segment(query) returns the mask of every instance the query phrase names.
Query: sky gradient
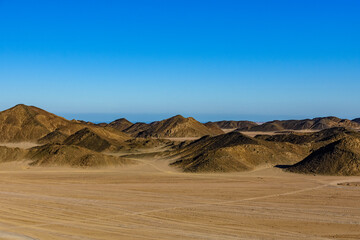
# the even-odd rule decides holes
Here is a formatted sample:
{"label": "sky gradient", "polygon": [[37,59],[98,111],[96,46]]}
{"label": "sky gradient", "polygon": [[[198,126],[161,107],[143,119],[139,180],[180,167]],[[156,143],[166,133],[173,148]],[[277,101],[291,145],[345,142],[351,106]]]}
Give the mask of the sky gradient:
{"label": "sky gradient", "polygon": [[302,118],[333,115],[351,119],[360,116],[360,1],[352,0],[342,1],[320,0],[256,1],[210,1],[164,1],[73,1],[67,0],[35,1],[0,0],[0,111],[19,103],[37,106],[66,117],[97,121],[108,121],[121,117],[126,117],[133,121],[152,121],[178,114],[195,117],[201,121],[227,119],[264,121],[276,119]]}

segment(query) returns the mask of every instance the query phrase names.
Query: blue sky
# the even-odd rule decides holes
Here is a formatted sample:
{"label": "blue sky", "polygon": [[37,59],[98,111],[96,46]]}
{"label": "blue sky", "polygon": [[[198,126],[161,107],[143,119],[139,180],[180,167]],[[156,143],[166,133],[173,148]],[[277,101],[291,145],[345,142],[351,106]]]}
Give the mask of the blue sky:
{"label": "blue sky", "polygon": [[127,117],[133,121],[152,121],[178,114],[195,117],[200,120],[245,119],[260,121],[276,119],[299,118],[333,115],[349,118],[360,117],[360,1],[352,0],[342,1],[320,0],[256,1],[210,1],[175,1],[90,1],[35,1],[0,0],[0,110],[5,109],[19,103],[35,105],[68,118],[78,118],[95,121],[107,121],[121,117]]}

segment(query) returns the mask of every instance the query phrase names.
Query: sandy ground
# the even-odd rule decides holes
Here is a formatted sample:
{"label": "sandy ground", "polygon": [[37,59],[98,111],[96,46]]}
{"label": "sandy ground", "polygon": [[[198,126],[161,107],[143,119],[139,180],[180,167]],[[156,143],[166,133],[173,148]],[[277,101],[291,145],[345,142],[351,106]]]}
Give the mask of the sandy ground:
{"label": "sandy ground", "polygon": [[284,130],[282,131],[241,131],[242,134],[252,137],[255,137],[257,135],[272,135],[287,134],[288,132],[301,133],[309,133],[318,132],[318,130]]}
{"label": "sandy ground", "polygon": [[232,128],[230,129],[221,129],[223,132],[228,133],[233,131],[237,129],[236,128]]}
{"label": "sandy ground", "polygon": [[20,148],[27,149],[37,146],[39,146],[39,144],[31,142],[25,142],[9,143],[4,143],[2,142],[1,141],[0,146],[4,146],[14,148]]}
{"label": "sandy ground", "polygon": [[[241,131],[242,134],[252,137],[254,137],[257,135],[271,135],[284,134],[289,132],[300,133],[311,133],[319,131],[317,130],[284,130],[282,131]],[[228,133],[236,130],[236,128],[232,128],[234,129],[221,129],[226,133]]]}
{"label": "sandy ground", "polygon": [[169,166],[167,161],[159,159],[141,159],[138,164],[126,167],[88,170],[84,169],[27,167],[26,162],[8,163],[0,165],[0,239],[161,239],[218,239],[222,240],[251,239],[360,239],[360,187],[340,183],[360,182],[360,177],[337,177],[302,175],[287,173],[275,168],[265,168],[246,173],[214,174],[184,174]]}
{"label": "sandy ground", "polygon": [[173,141],[189,141],[189,140],[191,141],[199,139],[201,137],[175,137],[171,138],[163,138],[166,139]]}

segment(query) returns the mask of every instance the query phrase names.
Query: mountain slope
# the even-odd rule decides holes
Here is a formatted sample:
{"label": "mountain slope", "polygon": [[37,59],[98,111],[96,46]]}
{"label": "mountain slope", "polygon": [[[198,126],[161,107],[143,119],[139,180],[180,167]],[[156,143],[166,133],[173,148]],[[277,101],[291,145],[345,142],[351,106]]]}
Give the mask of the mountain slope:
{"label": "mountain slope", "polygon": [[353,121],[360,124],[360,118],[356,118],[351,121]]}
{"label": "mountain slope", "polygon": [[99,152],[106,150],[114,150],[116,149],[116,145],[121,143],[115,141],[114,139],[110,139],[106,137],[100,135],[96,133],[92,130],[88,128],[84,128],[75,133],[67,138],[63,141],[63,144],[68,145],[75,145],[79,146]]}
{"label": "mountain slope", "polygon": [[56,129],[55,131],[51,132],[43,137],[37,140],[39,141],[36,141],[40,144],[57,143],[61,143],[69,136]]}
{"label": "mountain slope", "polygon": [[107,126],[110,127],[114,128],[118,130],[122,131],[128,128],[134,124],[132,123],[126,119],[125,118],[121,118],[119,119],[118,119],[108,124]]}
{"label": "mountain slope", "polygon": [[40,138],[60,127],[65,127],[71,124],[70,121],[60,117],[36,107],[20,104],[7,110],[0,112],[0,142],[8,142],[31,141],[35,141]]}
{"label": "mountain slope", "polygon": [[2,146],[0,146],[0,162],[5,162],[12,161],[23,160],[25,157],[28,151],[23,149],[17,148],[13,148]]}
{"label": "mountain slope", "polygon": [[212,131],[218,134],[223,134],[224,132],[216,123],[212,122],[208,122],[204,124],[204,125]]}
{"label": "mountain slope", "polygon": [[272,143],[252,138],[244,135],[238,132],[232,132],[214,137],[207,136],[202,138],[187,145],[183,148],[178,149],[173,156],[179,159],[171,165],[182,168],[186,172],[221,172],[244,171],[252,170],[258,166],[265,165],[273,165],[283,163],[293,163],[300,160],[308,154],[309,149],[305,146],[296,145],[288,143]]}
{"label": "mountain slope", "polygon": [[245,131],[249,130],[250,131],[272,131],[295,130],[321,130],[334,127],[344,127],[354,129],[360,128],[360,124],[350,120],[346,119],[342,119],[335,117],[322,117],[324,118],[319,118],[299,120],[285,120],[281,121],[277,120],[264,123],[260,125],[249,128],[239,128],[239,130]]}
{"label": "mountain slope", "polygon": [[37,166],[60,166],[83,167],[95,167],[117,165],[122,165],[134,163],[132,161],[124,158],[107,155],[103,154],[78,146],[71,145],[51,144],[41,146],[32,148],[27,155],[26,158],[34,161],[30,165]]}
{"label": "mountain slope", "polygon": [[287,142],[295,144],[310,144],[316,142],[332,142],[340,139],[346,136],[355,136],[360,137],[360,133],[341,127],[335,127],[333,128],[325,129],[318,132],[308,133],[297,133],[283,134],[268,136],[270,135],[260,135],[255,138],[262,139],[267,141],[280,142]]}
{"label": "mountain slope", "polygon": [[303,160],[286,169],[289,171],[299,173],[307,173],[329,175],[360,175],[360,139],[348,136],[335,142],[329,144],[315,151]]}
{"label": "mountain slope", "polygon": [[221,121],[213,122],[221,128],[226,129],[239,129],[237,128],[244,129],[249,129],[249,128],[257,126],[258,124],[254,122],[248,121],[227,121],[223,120],[225,121]]}
{"label": "mountain slope", "polygon": [[141,122],[138,122],[125,129],[122,131],[128,134],[133,137],[135,137],[140,133],[138,132],[142,132],[150,128],[149,124]]}
{"label": "mountain slope", "polygon": [[138,133],[136,137],[159,137],[157,138],[166,137],[199,137],[207,135],[217,135],[223,133],[221,130],[206,127],[205,125],[197,121],[193,118],[189,117],[190,118],[185,118],[180,115],[179,115],[160,121],[154,122],[148,125],[147,129]]}

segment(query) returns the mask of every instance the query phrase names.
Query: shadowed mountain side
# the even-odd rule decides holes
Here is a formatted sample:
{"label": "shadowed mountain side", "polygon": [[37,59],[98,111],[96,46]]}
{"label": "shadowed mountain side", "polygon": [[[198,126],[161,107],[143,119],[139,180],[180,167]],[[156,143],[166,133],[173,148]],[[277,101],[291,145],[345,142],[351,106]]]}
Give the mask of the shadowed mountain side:
{"label": "shadowed mountain side", "polygon": [[[222,121],[212,122],[215,124],[219,127],[223,129],[249,129],[253,127],[258,126],[258,124],[254,122],[248,121],[224,121],[226,120]],[[210,121],[209,123],[211,123]]]}
{"label": "shadowed mountain side", "polygon": [[122,131],[128,128],[134,124],[132,123],[126,119],[124,118],[120,118],[122,119],[118,119],[112,122],[105,126],[110,127],[111,127],[116,129],[120,131]]}
{"label": "shadowed mountain side", "polygon": [[329,144],[315,151],[303,160],[289,167],[285,170],[298,173],[318,174],[327,175],[360,175],[360,139],[348,136],[335,142]]}
{"label": "shadowed mountain side", "polygon": [[165,139],[150,139],[152,138],[146,139],[139,138],[135,138],[133,139],[127,140],[124,145],[124,148],[133,149],[133,150],[140,149],[152,148],[163,147],[169,147],[174,146],[174,141],[169,140]]}
{"label": "shadowed mountain side", "polygon": [[297,133],[283,134],[268,136],[270,135],[259,135],[254,138],[268,141],[279,142],[287,142],[295,144],[307,144],[319,142],[324,142],[328,141],[332,142],[344,137],[348,135],[358,137],[360,137],[360,133],[341,127],[334,127],[336,128],[331,128],[323,130],[318,132],[308,133]]}
{"label": "shadowed mountain side", "polygon": [[109,127],[102,127],[95,125],[74,124],[66,126],[56,129],[65,135],[69,136],[85,128],[87,128],[94,132],[102,137],[112,139],[119,141],[125,141],[131,138],[129,135],[123,132],[113,128]]}
{"label": "shadowed mountain side", "polygon": [[40,144],[57,143],[62,143],[68,136],[57,129],[57,130],[53,131],[41,138],[36,141]]}
{"label": "shadowed mountain side", "polygon": [[212,131],[217,133],[218,134],[224,134],[224,131],[222,130],[221,129],[216,123],[212,122],[208,122],[204,124],[204,125]]}
{"label": "shadowed mountain side", "polygon": [[138,122],[125,129],[122,131],[128,134],[133,137],[136,137],[140,131],[141,132],[142,132],[146,130],[150,127],[149,124],[141,122]]}
{"label": "shadowed mountain side", "polygon": [[60,166],[83,167],[92,167],[109,166],[130,164],[134,162],[124,158],[107,155],[96,152],[79,146],[69,145],[52,144],[49,144],[38,147],[35,147],[30,150],[26,157],[34,161],[29,165],[40,166]]}
{"label": "shadowed mountain side", "polygon": [[272,143],[252,138],[237,132],[230,133],[212,137],[207,136],[200,139],[189,144],[182,149],[176,150],[174,155],[180,159],[172,164],[181,168],[186,172],[221,172],[244,171],[252,170],[258,166],[269,164],[273,165],[281,163],[294,163],[304,158],[309,152],[309,148],[302,145],[296,145],[288,143]]}
{"label": "shadowed mountain side", "polygon": [[23,160],[28,152],[27,150],[18,148],[11,148],[3,146],[0,146],[0,162],[5,162],[12,161]]}
{"label": "shadowed mountain side", "polygon": [[201,137],[207,135],[217,135],[223,133],[220,129],[211,129],[207,127],[203,124],[190,117],[189,118],[185,118],[180,115],[178,115],[171,118],[160,121],[154,122],[148,125],[148,128],[138,133],[136,137],[155,137],[159,138],[168,137]]}
{"label": "shadowed mountain side", "polygon": [[88,127],[80,130],[70,136],[63,141],[63,144],[68,145],[75,145],[87,148],[91,150],[99,152],[107,150],[110,151],[115,151],[119,149],[129,137],[122,133],[122,135],[119,135],[108,132],[108,129],[94,128],[88,128]]}
{"label": "shadowed mountain side", "polygon": [[346,119],[342,119],[335,117],[326,117],[322,118],[318,118],[299,120],[285,120],[281,121],[277,120],[264,123],[260,125],[249,128],[240,128],[237,130],[246,131],[272,131],[295,130],[321,130],[334,127],[344,127],[354,129],[360,128],[360,124],[356,122]]}
{"label": "shadowed mountain side", "polygon": [[360,118],[356,118],[351,121],[353,121],[360,124]]}

